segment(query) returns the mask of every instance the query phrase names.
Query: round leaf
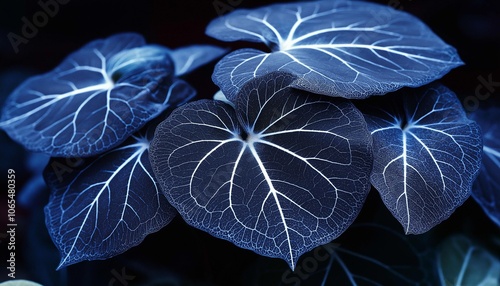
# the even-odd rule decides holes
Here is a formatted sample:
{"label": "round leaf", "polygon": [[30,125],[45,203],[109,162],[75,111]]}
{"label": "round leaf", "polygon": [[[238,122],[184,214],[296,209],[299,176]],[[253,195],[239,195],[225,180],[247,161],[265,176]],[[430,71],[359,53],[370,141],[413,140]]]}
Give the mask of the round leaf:
{"label": "round leaf", "polygon": [[295,78],[279,73],[274,73],[251,82],[243,89],[235,108],[225,102],[204,100],[184,105],[173,112],[169,118],[159,125],[152,143],[150,157],[154,171],[168,200],[179,212],[188,223],[213,235],[230,241],[243,248],[250,249],[262,255],[285,259],[293,270],[300,255],[339,236],[353,221],[359,212],[370,187],[369,178],[372,162],[371,139],[361,114],[350,102],[343,100],[333,100],[291,88],[289,84]]}

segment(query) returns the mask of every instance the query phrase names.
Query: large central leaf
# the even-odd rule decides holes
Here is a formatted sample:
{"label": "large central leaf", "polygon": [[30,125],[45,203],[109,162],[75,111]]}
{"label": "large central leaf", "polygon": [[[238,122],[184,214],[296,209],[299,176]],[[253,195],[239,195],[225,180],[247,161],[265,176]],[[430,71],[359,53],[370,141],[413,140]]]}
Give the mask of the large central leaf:
{"label": "large central leaf", "polygon": [[228,97],[232,101],[238,91],[248,80],[273,71],[284,71],[297,75],[297,80],[291,84],[298,88],[321,94],[351,98],[364,98],[374,94],[383,94],[407,86],[419,86],[441,77],[451,69],[462,64],[454,48],[446,44],[418,19],[406,13],[381,5],[360,1],[328,0],[273,5],[252,10],[238,10],[212,21],[206,30],[207,34],[220,40],[227,41],[245,40],[264,43],[272,49],[271,53],[250,49],[237,50],[221,60],[216,67],[213,76],[214,81]]}
{"label": "large central leaf", "polygon": [[243,89],[234,108],[230,105],[219,101],[200,101],[188,104],[174,111],[168,119],[158,126],[151,148],[150,158],[155,173],[169,201],[189,224],[263,255],[282,258],[287,261],[292,269],[301,254],[340,235],[354,221],[370,188],[369,178],[372,162],[371,139],[361,114],[351,103],[343,100],[333,100],[290,88],[288,84],[294,80],[292,76],[275,73],[251,82]]}
{"label": "large central leaf", "polygon": [[470,196],[472,183],[478,174],[481,161],[481,152],[482,142],[479,126],[467,118],[460,103],[455,94],[443,86],[433,85],[414,90],[406,90],[390,95],[361,102],[367,123],[373,137],[374,153],[374,163],[371,181],[380,194],[387,207],[403,226],[406,233],[416,234],[425,232],[450,216],[452,212]]}

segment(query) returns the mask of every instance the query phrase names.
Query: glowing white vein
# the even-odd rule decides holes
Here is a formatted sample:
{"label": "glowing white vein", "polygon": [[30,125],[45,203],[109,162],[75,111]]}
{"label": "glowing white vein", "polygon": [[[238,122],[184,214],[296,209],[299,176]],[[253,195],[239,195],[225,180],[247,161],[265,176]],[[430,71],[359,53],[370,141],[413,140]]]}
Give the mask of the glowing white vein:
{"label": "glowing white vein", "polygon": [[[145,150],[147,149],[142,142],[138,144],[130,145],[129,148],[135,148],[139,147],[137,151],[121,164],[120,164],[109,178],[104,182],[100,183],[96,185],[102,185],[96,196],[87,208],[88,210],[84,218],[78,231],[73,240],[73,242],[67,254],[64,258],[60,263],[62,266],[69,259],[76,244],[79,239],[80,235],[83,230],[91,212],[95,206],[96,212],[96,216],[98,216],[98,206],[99,200],[101,196],[105,190],[109,189],[109,186],[113,180],[120,172],[124,168],[133,160],[137,157],[140,157]],[[80,212],[71,218],[67,219],[62,225],[68,223],[76,217],[80,215],[84,210]],[[92,185],[86,189],[82,191],[82,195],[90,188],[95,187]],[[62,219],[64,215],[61,215],[61,219]],[[96,217],[96,223],[98,220]],[[92,234],[90,237],[94,236]]]}
{"label": "glowing white vein", "polygon": [[[293,270],[295,267],[294,262],[293,249],[291,244],[291,240],[289,232],[289,229],[287,225],[286,216],[285,218],[278,196],[278,191],[274,188],[272,180],[267,172],[267,170],[265,167],[253,145],[254,144],[249,142],[248,147],[256,161],[269,187],[270,194],[272,194],[277,206],[284,229],[286,235],[286,239],[288,247],[291,266]],[[266,202],[264,200],[263,204]]]}

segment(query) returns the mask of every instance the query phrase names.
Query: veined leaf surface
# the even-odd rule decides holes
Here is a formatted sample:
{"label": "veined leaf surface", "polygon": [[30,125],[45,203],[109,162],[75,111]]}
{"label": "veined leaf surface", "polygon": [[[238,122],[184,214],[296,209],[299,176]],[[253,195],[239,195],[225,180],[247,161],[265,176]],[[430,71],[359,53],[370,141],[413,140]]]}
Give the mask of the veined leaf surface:
{"label": "veined leaf surface", "polygon": [[250,79],[275,71],[282,71],[294,74],[297,78],[291,85],[297,88],[324,95],[357,99],[394,91],[404,86],[417,87],[439,78],[462,63],[454,48],[446,44],[418,19],[407,13],[382,5],[361,1],[330,0],[304,2],[285,4],[276,4],[251,10],[237,10],[212,21],[206,29],[208,35],[223,41],[234,41],[243,40],[265,43],[272,51],[266,52],[254,49],[240,49],[226,56],[217,64],[212,78],[230,100],[234,100],[239,89]]}
{"label": "veined leaf surface", "polygon": [[151,148],[150,158],[155,173],[169,202],[174,206],[188,223],[215,236],[228,240],[243,248],[250,249],[262,255],[285,259],[293,270],[300,255],[317,246],[328,242],[340,235],[353,221],[359,212],[370,188],[369,175],[372,164],[371,139],[362,116],[352,103],[342,99],[331,99],[288,87],[295,77],[281,73],[272,73],[249,83],[243,90],[235,107],[220,101],[204,100],[186,104],[173,112],[170,117],[158,126]]}
{"label": "veined leaf surface", "polygon": [[150,125],[146,129],[132,136],[120,146],[96,157],[88,158],[55,158],[50,161],[44,173],[45,179],[52,191],[49,202],[45,208],[46,224],[53,241],[62,256],[59,268],[85,260],[106,259],[121,253],[138,244],[149,234],[157,231],[169,223],[176,214],[175,210],[168,203],[154,177],[148,157],[149,145],[153,135],[155,125]]}
{"label": "veined leaf surface", "polygon": [[367,121],[368,127],[373,137],[374,163],[371,181],[380,194],[385,204],[402,225],[406,233],[416,234],[425,232],[449,217],[470,195],[472,184],[478,174],[481,162],[482,139],[479,126],[467,118],[460,102],[453,92],[441,85],[432,85],[413,90],[408,89],[383,97],[370,99],[359,103]]}
{"label": "veined leaf surface", "polygon": [[167,108],[185,102],[194,96],[195,92],[188,84],[174,77],[174,66],[169,54],[169,50],[161,46],[145,45],[144,39],[139,34],[118,34],[105,39],[93,41],[67,57],[60,65],[51,72],[28,79],[9,96],[3,109],[0,121],[0,127],[7,132],[9,136],[29,150],[46,153],[55,157],[78,157],[95,155],[106,151],[118,145]]}

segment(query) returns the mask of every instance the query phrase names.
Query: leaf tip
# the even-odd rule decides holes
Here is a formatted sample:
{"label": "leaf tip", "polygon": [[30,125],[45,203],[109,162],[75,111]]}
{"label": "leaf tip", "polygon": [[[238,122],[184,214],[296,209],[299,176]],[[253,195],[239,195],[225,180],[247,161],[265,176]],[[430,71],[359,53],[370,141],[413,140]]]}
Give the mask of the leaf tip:
{"label": "leaf tip", "polygon": [[66,260],[66,258],[61,258],[61,260],[59,264],[56,269],[56,271],[62,270],[64,268],[72,264],[73,263],[68,263]]}

